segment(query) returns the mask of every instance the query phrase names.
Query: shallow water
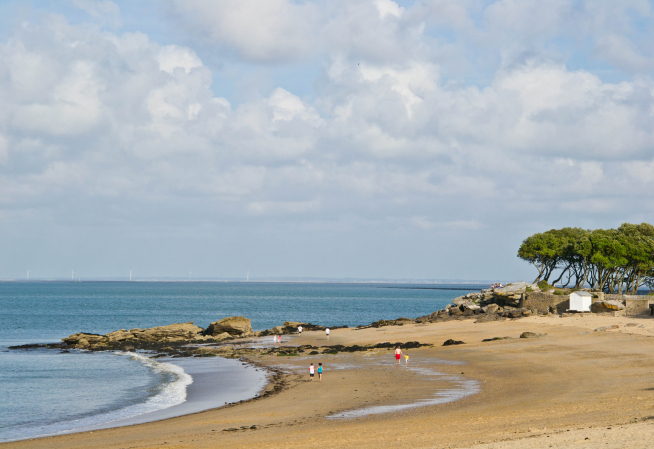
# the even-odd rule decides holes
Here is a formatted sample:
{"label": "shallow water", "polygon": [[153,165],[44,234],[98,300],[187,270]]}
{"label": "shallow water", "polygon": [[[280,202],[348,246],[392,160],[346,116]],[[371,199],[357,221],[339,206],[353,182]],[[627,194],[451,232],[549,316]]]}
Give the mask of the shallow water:
{"label": "shallow water", "polygon": [[[353,419],[373,415],[397,412],[428,406],[457,401],[480,392],[481,388],[479,381],[467,379],[461,376],[441,373],[431,368],[415,364],[403,367],[407,369],[420,374],[435,381],[447,381],[452,387],[444,389],[436,389],[430,397],[402,404],[372,406],[349,410],[327,416],[328,419]],[[439,360],[435,363],[447,362]],[[461,364],[460,361],[455,364]]]}

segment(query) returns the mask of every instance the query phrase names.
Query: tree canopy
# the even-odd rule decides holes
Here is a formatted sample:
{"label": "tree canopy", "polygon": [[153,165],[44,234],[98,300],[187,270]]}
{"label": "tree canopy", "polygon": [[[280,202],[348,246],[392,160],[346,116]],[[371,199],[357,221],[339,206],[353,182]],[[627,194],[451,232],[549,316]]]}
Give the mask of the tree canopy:
{"label": "tree canopy", "polygon": [[586,230],[579,228],[554,229],[541,233],[534,234],[523,241],[518,251],[518,257],[534,265],[538,271],[538,275],[534,282],[544,280],[553,284],[561,283],[563,287],[571,286],[578,288],[588,285],[593,289],[614,293],[628,293],[635,294],[640,286],[647,285],[650,289],[654,289],[654,226],[644,223],[637,225],[625,223],[617,229],[608,229]]}

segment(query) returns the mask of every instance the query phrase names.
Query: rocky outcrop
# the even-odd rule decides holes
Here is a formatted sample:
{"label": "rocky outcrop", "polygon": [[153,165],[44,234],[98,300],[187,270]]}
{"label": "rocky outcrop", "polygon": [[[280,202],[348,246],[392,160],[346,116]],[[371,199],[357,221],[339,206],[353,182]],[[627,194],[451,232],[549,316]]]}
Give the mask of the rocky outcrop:
{"label": "rocky outcrop", "polygon": [[234,316],[221,319],[221,320],[211,323],[204,332],[204,335],[209,336],[214,336],[226,333],[233,337],[246,337],[254,335],[251,324],[251,320],[242,316]]}
{"label": "rocky outcrop", "polygon": [[494,288],[493,292],[500,295],[506,295],[523,293],[527,291],[533,291],[537,292],[541,290],[540,289],[537,284],[529,284],[523,281],[511,283],[501,288]]}
{"label": "rocky outcrop", "polygon": [[451,339],[449,339],[445,341],[442,346],[459,345],[464,344],[466,343],[462,341],[458,341]]}
{"label": "rocky outcrop", "polygon": [[125,349],[134,348],[134,344],[140,347],[146,343],[156,343],[198,341],[207,339],[201,336],[202,328],[194,325],[192,321],[188,323],[178,323],[165,326],[161,326],[145,329],[141,329],[137,328],[129,330],[122,329],[104,335],[85,333],[76,333],[61,340],[68,346],[83,349]]}
{"label": "rocky outcrop", "polygon": [[135,340],[146,341],[183,341],[196,339],[202,333],[203,329],[193,324],[193,322],[186,323],[181,323],[144,329],[132,329],[128,332],[135,336]]}

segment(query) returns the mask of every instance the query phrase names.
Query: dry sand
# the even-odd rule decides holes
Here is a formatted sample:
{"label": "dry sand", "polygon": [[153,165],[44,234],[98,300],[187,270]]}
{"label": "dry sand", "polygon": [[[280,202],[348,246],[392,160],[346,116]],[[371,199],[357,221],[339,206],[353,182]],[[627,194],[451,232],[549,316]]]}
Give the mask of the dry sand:
{"label": "dry sand", "polygon": [[[654,318],[590,317],[531,317],[517,320],[475,324],[472,320],[366,329],[334,329],[328,343],[322,332],[306,332],[294,341],[313,345],[419,341],[435,345],[409,351],[411,369],[395,366],[392,351],[378,350],[361,353],[301,357],[255,357],[255,361],[287,369],[288,388],[276,395],[244,403],[147,424],[9,443],[2,447],[31,448],[241,448],[329,448],[346,447],[369,448],[405,447],[502,449],[507,448],[637,448],[654,447],[654,426],[647,420],[654,415],[654,338]],[[482,391],[457,401],[353,419],[328,419],[329,414],[375,406],[406,404],[433,397],[441,389],[454,388],[462,378],[478,383]],[[325,372],[323,382],[308,382],[308,363],[324,362]],[[537,339],[517,339],[523,331],[549,334]],[[465,345],[442,347],[442,343],[449,338],[465,341]],[[619,324],[619,330],[594,332],[597,327]],[[481,339],[506,336],[516,339],[486,342]],[[453,377],[427,375],[436,371]]]}

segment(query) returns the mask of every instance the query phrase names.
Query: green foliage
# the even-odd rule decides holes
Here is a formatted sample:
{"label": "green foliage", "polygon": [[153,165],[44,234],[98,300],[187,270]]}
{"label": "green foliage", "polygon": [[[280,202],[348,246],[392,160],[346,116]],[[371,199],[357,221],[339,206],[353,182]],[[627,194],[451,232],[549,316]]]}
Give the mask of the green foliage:
{"label": "green foliage", "polygon": [[533,288],[532,287],[528,285],[527,287],[526,285],[525,291],[528,292],[533,292]]}
{"label": "green foliage", "polygon": [[[625,223],[617,229],[584,230],[580,228],[566,228],[534,234],[523,241],[518,251],[518,257],[534,265],[539,272],[535,281],[542,290],[549,288],[550,280],[552,285],[560,283],[565,287],[571,284],[573,288],[579,289],[587,284],[596,290],[607,291],[611,293],[630,293],[635,294],[639,287],[646,285],[654,291],[654,226],[644,223],[637,225]],[[555,272],[559,275],[555,280],[552,276]]]}
{"label": "green foliage", "polygon": [[559,296],[563,295],[563,293],[559,290],[555,290],[553,294]]}

